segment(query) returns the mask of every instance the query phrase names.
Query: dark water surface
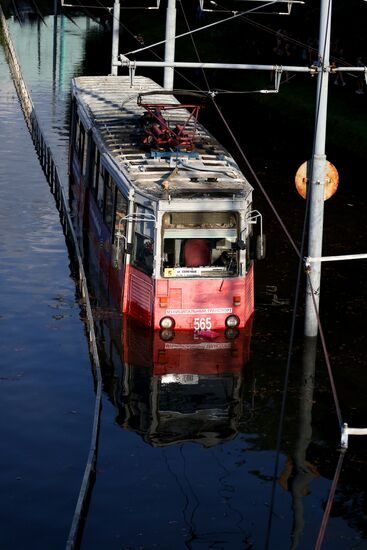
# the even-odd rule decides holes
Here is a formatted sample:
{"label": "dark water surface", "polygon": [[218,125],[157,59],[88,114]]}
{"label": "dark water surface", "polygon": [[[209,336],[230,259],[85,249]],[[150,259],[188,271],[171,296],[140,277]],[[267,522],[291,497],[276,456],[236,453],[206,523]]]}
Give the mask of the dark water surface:
{"label": "dark water surface", "polygon": [[0,345],[0,429],[1,451],[0,455],[1,519],[0,547],[4,549],[17,548],[62,548],[74,507],[89,438],[94,397],[87,346],[76,300],[74,283],[70,276],[68,256],[55,205],[39,163],[23,117],[3,53],[0,49],[1,90],[0,99],[0,201],[1,205],[0,226],[0,300],[1,304],[0,321],[1,340]]}
{"label": "dark water surface", "polygon": [[[256,266],[257,304],[252,330],[235,348],[215,347],[201,341],[177,341],[166,347],[140,327],[121,326],[121,320],[105,309],[96,308],[97,327],[103,362],[104,391],[97,474],[81,546],[85,549],[171,549],[187,548],[264,549],[269,516],[276,443],[296,276],[296,259],[270,212],[257,193],[258,207],[263,211],[268,235],[268,259]],[[0,481],[2,489],[0,549],[51,549],[64,548],[82,476],[91,434],[94,393],[88,353],[66,249],[55,206],[24,123],[2,50],[0,51],[0,121],[0,188],[1,200],[0,285],[1,301],[0,434],[2,443]],[[318,354],[315,389],[312,383],[312,368],[302,360],[302,322],[300,318],[290,382],[269,548],[314,548],[338,457],[339,435],[335,410],[322,354]],[[95,22],[77,16],[75,22],[59,17],[59,37],[54,51],[53,18],[46,18],[46,24],[9,22],[23,71],[42,126],[65,178],[67,173],[68,109],[70,77],[94,70],[84,52],[105,48],[103,32]],[[367,426],[365,341],[366,267],[364,262],[325,268],[322,301],[326,334],[345,420],[359,427]],[[323,548],[367,548],[366,454],[364,440],[350,442]],[[287,141],[284,133],[276,139],[274,128],[264,137],[270,115],[258,119],[254,127],[252,149],[272,151],[265,165],[260,152],[255,160],[270,193],[295,237],[301,236],[303,205],[291,186],[290,158],[282,165],[281,145]],[[327,254],[366,251],[363,221],[367,194],[356,185],[351,192],[345,186],[330,203],[325,228]],[[276,285],[278,297],[291,304],[271,305],[273,297],[265,292],[266,285]],[[360,177],[358,170],[348,171],[348,161],[341,160],[346,182]],[[185,364],[192,377],[176,377],[175,366]],[[104,65],[96,59],[96,73]],[[252,106],[243,108],[249,119]]]}

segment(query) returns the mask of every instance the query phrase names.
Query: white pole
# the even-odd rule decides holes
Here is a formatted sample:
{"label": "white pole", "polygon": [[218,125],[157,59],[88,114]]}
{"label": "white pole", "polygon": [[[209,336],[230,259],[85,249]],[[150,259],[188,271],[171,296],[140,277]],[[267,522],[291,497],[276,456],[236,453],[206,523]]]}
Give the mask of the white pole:
{"label": "white pole", "polygon": [[[166,33],[165,38],[166,42],[165,49],[165,62],[174,62],[175,56],[175,45],[176,23],[176,0],[168,0],[166,22]],[[166,90],[173,90],[174,80],[174,69],[171,65],[164,68],[164,85],[163,85]]]}
{"label": "white pole", "polygon": [[117,66],[118,59],[119,41],[120,19],[120,4],[119,0],[115,0],[113,10],[113,15],[112,38],[112,42],[111,65],[111,76],[117,76],[118,72],[118,64]]}
{"label": "white pole", "polygon": [[[324,194],[326,167],[326,159],[325,150],[329,70],[330,36],[331,12],[332,0],[321,0],[319,44],[319,59],[322,69],[318,74],[317,98],[314,152],[311,180],[308,187],[310,194],[310,208],[308,256],[315,258],[322,256],[323,223],[324,213]],[[318,311],[319,307],[321,274],[321,262],[314,262],[309,274],[311,286],[307,283],[305,314],[305,336],[316,337],[318,333],[318,325],[314,302]]]}

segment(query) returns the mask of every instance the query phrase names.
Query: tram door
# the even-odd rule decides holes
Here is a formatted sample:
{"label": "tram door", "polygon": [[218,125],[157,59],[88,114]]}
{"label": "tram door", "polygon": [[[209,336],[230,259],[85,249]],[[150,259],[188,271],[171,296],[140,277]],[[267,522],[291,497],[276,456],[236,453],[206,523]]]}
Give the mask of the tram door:
{"label": "tram door", "polygon": [[122,295],[124,286],[125,268],[125,261],[127,237],[126,235],[127,227],[126,217],[128,210],[128,202],[126,198],[116,186],[111,177],[113,197],[113,218],[111,221],[110,258],[109,275],[109,294],[115,303],[120,305],[122,302]]}
{"label": "tram door", "polygon": [[129,268],[127,269],[126,292],[124,299],[124,311],[145,324],[151,325],[152,321],[154,297],[154,283],[153,279],[154,265],[154,256],[155,242],[154,238],[155,228],[155,216],[152,210],[141,205],[136,205],[134,214],[131,218],[133,224],[132,235],[132,248]]}

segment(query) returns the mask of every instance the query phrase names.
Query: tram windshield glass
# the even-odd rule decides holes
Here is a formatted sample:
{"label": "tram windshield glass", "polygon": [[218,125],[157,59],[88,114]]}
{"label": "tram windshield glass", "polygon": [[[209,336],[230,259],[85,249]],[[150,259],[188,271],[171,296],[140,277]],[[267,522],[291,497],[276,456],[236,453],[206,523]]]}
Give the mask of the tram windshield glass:
{"label": "tram windshield glass", "polygon": [[163,221],[163,277],[226,277],[238,275],[238,215],[234,212],[172,212],[164,214]]}

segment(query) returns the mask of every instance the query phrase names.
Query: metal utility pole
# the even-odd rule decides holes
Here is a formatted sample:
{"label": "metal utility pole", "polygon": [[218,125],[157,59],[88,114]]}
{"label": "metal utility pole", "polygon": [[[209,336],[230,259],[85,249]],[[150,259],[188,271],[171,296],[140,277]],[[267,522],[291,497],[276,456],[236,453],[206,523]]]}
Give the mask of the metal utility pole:
{"label": "metal utility pole", "polygon": [[[165,50],[165,62],[174,62],[175,56],[175,46],[176,24],[176,0],[168,0],[166,21]],[[164,85],[163,85],[166,90],[173,90],[174,80],[174,68],[170,66],[166,66],[164,70]]]}
{"label": "metal utility pole", "polygon": [[[320,28],[319,37],[319,55],[320,71],[318,75],[315,131],[314,154],[312,161],[312,171],[311,180],[308,185],[308,190],[310,194],[310,207],[308,257],[322,257],[322,249],[324,208],[324,197],[326,166],[325,144],[326,140],[326,129],[329,71],[330,33],[332,0],[321,0]],[[321,262],[314,262],[309,273],[311,286],[307,281],[305,312],[305,325],[304,332],[306,337],[316,337],[318,333],[318,324],[314,304],[314,300],[318,311],[319,307],[321,274]]]}
{"label": "metal utility pole", "polygon": [[112,43],[111,66],[111,76],[117,76],[118,72],[118,68],[117,61],[118,63],[119,45],[119,41],[120,19],[120,4],[119,0],[115,0],[113,10],[113,15],[112,38]]}

